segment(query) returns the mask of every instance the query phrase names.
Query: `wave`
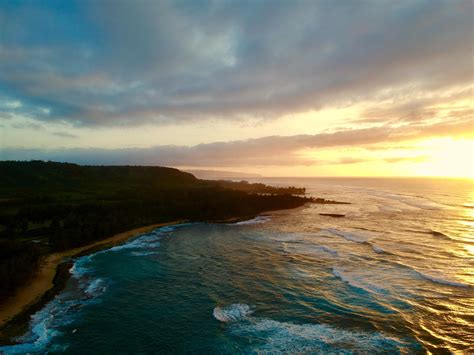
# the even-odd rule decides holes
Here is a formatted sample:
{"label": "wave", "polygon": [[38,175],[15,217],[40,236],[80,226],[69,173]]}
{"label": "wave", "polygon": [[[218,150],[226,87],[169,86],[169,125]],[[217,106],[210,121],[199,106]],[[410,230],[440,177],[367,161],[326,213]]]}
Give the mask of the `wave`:
{"label": "wave", "polygon": [[332,234],[342,237],[347,240],[353,242],[363,244],[367,244],[370,238],[367,236],[359,234],[343,231],[336,229],[332,228],[328,228],[324,230],[327,231],[331,233]]}
{"label": "wave", "polygon": [[460,281],[456,280],[449,279],[446,275],[432,275],[421,271],[413,267],[397,261],[384,261],[386,262],[408,270],[413,274],[414,274],[421,278],[434,283],[443,285],[448,286],[463,288],[474,288],[473,284],[464,283]]}
{"label": "wave", "polygon": [[[77,315],[78,310],[86,305],[100,302],[100,296],[106,291],[107,287],[105,280],[100,278],[92,279],[86,276],[80,278],[79,289],[79,297],[76,293],[66,292],[60,293],[51,301],[46,304],[42,309],[31,316],[28,332],[24,335],[15,339],[18,344],[0,347],[0,354],[13,354],[63,352],[66,350],[66,346],[56,344],[52,344],[53,339],[63,334],[58,328],[71,323]],[[74,276],[81,274],[76,273]]]}
{"label": "wave", "polygon": [[[93,258],[99,254],[130,249],[134,249],[155,248],[160,246],[159,239],[168,233],[185,224],[167,226],[156,229],[149,233],[140,236],[124,244],[120,245],[78,258],[73,264],[69,271],[73,278],[78,280],[78,289],[73,298],[71,298],[71,292],[62,292],[31,317],[29,329],[25,335],[19,338],[15,339],[18,344],[8,346],[0,347],[0,353],[11,354],[39,352],[61,352],[65,350],[59,346],[50,344],[54,338],[62,334],[58,329],[60,327],[71,322],[73,317],[77,314],[77,310],[88,304],[100,301],[100,297],[107,289],[107,283],[103,278],[93,278],[93,270],[89,265]],[[142,255],[144,255],[151,252],[143,252]]]}
{"label": "wave", "polygon": [[97,278],[97,279],[90,281],[90,283],[86,286],[84,291],[88,296],[93,297],[97,297],[104,293],[106,291],[107,287],[106,282],[101,278]]}
{"label": "wave", "polygon": [[434,283],[455,287],[466,288],[474,288],[474,285],[468,284],[458,281],[447,279],[443,277],[435,276],[424,273],[417,270],[413,270],[422,278],[425,279]]}
{"label": "wave", "polygon": [[80,278],[87,274],[91,271],[86,265],[91,261],[94,255],[95,254],[91,254],[79,258],[75,261],[69,271],[72,276],[76,278]]}
{"label": "wave", "polygon": [[161,235],[161,234],[173,231],[179,226],[183,226],[185,224],[180,224],[178,225],[173,225],[160,227],[156,229],[155,229],[150,233],[157,235]]}
{"label": "wave", "polygon": [[382,248],[374,244],[371,244],[371,246],[374,252],[378,253],[379,254],[388,254],[388,252],[387,252]]}
{"label": "wave", "polygon": [[150,251],[144,251],[142,252],[138,251],[135,251],[131,252],[131,255],[136,256],[144,256],[155,255],[159,254],[158,252]]}
{"label": "wave", "polygon": [[231,322],[239,320],[247,317],[253,312],[250,307],[250,306],[246,304],[236,303],[223,308],[219,307],[215,307],[213,311],[213,317],[222,322]]}
{"label": "wave", "polygon": [[337,268],[333,266],[332,271],[333,275],[335,276],[344,282],[345,282],[351,285],[352,286],[357,287],[359,287],[355,285],[355,283],[350,282],[353,281],[349,278],[338,269]]}
{"label": "wave", "polygon": [[449,208],[448,206],[434,201],[428,198],[422,196],[418,196],[398,194],[384,192],[380,191],[373,193],[373,195],[390,200],[396,201],[406,205],[406,206],[424,210],[440,210],[445,208]]}
{"label": "wave", "polygon": [[150,233],[152,234],[147,234],[131,241],[127,243],[110,248],[103,252],[115,252],[130,249],[141,249],[156,248],[160,246],[160,242],[158,241],[162,235],[154,233]]}
{"label": "wave", "polygon": [[348,274],[347,272],[341,270],[334,266],[333,266],[332,270],[332,274],[339,279],[352,287],[360,289],[368,292],[380,294],[386,294],[386,289],[375,284],[362,275],[353,276]]}
{"label": "wave", "polygon": [[271,220],[271,216],[264,215],[262,216],[258,216],[252,219],[238,222],[229,224],[230,225],[249,225],[260,224],[265,223]]}
{"label": "wave", "polygon": [[428,233],[436,237],[438,237],[449,240],[455,240],[455,239],[446,234],[443,233],[435,230],[430,230]]}
{"label": "wave", "polygon": [[369,245],[375,253],[380,254],[393,254],[389,252],[388,252],[379,246],[370,241],[370,237],[364,235],[347,232],[331,228],[329,228],[325,230],[335,235],[342,237],[347,240],[355,243]]}
{"label": "wave", "polygon": [[156,248],[160,246],[159,240],[179,228],[185,226],[196,224],[196,223],[191,222],[189,223],[184,223],[167,226],[159,227],[148,233],[139,236],[123,244],[101,251],[95,254],[107,252],[114,252],[129,249],[141,249]]}
{"label": "wave", "polygon": [[[408,349],[411,344],[396,338],[386,336],[377,332],[367,332],[356,330],[347,330],[334,327],[324,324],[297,324],[289,322],[282,322],[270,319],[249,317],[247,313],[243,317],[239,316],[233,319],[228,330],[235,336],[251,339],[249,349],[245,349],[243,353],[337,353],[359,353],[399,352],[404,349]],[[236,305],[243,306],[247,310],[248,305],[234,304],[225,309],[239,309]],[[213,314],[217,318],[215,313],[216,309],[223,310],[217,306]]]}
{"label": "wave", "polygon": [[286,241],[282,241],[283,248],[286,252],[290,252],[289,251],[287,247],[288,243],[290,245],[295,244],[295,247],[291,249],[296,250],[296,252],[308,252],[312,254],[312,253],[315,249],[318,251],[322,251],[329,254],[333,256],[337,256],[339,255],[338,251],[326,246],[317,244],[313,244],[306,241],[295,240],[291,241],[290,240]]}
{"label": "wave", "polygon": [[56,330],[55,326],[58,320],[54,318],[60,305],[58,301],[54,300],[41,310],[33,315],[30,322],[30,331],[22,337],[14,339],[18,344],[0,347],[0,353],[8,355],[9,354],[19,354],[43,352],[53,339],[62,333]]}
{"label": "wave", "polygon": [[456,241],[456,239],[442,232],[435,230],[431,229],[425,230],[407,229],[403,229],[406,231],[411,233],[415,233],[429,235],[443,239],[454,241]]}

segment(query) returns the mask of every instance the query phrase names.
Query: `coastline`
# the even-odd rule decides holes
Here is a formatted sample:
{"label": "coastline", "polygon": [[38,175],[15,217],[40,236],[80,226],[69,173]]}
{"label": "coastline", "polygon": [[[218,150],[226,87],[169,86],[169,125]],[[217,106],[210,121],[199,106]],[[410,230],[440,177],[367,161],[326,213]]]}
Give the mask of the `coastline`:
{"label": "coastline", "polygon": [[[176,221],[161,223],[140,227],[116,234],[113,236],[84,246],[60,252],[47,255],[43,260],[40,268],[27,285],[20,288],[13,296],[9,298],[1,305],[0,312],[0,339],[11,337],[4,334],[4,329],[12,323],[18,318],[18,323],[23,323],[25,317],[30,315],[60,291],[69,277],[64,278],[64,274],[69,274],[69,270],[70,266],[65,269],[60,267],[69,258],[73,258],[85,255],[120,244],[135,236],[148,232],[156,228],[183,223],[187,221],[181,220]],[[58,279],[64,279],[60,281],[58,286]]]}
{"label": "coastline", "polygon": [[[0,345],[13,344],[13,338],[24,333],[27,329],[32,314],[39,310],[59,293],[63,290],[70,277],[69,269],[73,266],[73,259],[121,244],[134,237],[157,228],[189,222],[185,220],[175,220],[177,221],[166,222],[140,227],[120,233],[108,238],[94,242],[90,244],[45,256],[40,268],[28,285],[22,287],[4,303],[0,305]],[[195,222],[210,223],[235,223],[255,218],[262,215],[276,215],[306,208],[310,203],[294,208],[263,211],[260,214],[228,218],[223,220],[203,220]]]}

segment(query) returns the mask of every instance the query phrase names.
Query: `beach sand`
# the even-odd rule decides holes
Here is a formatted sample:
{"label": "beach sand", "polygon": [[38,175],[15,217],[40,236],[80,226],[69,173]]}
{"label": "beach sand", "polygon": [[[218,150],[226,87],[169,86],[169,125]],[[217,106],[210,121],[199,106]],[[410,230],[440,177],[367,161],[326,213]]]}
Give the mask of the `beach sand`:
{"label": "beach sand", "polygon": [[150,231],[156,228],[181,223],[185,221],[175,221],[171,222],[149,225],[117,234],[109,238],[105,239],[80,247],[60,252],[47,255],[43,261],[40,269],[30,282],[18,290],[15,295],[6,300],[6,302],[0,305],[0,328],[17,315],[35,303],[49,290],[53,287],[53,280],[56,273],[57,267],[65,258],[72,257],[85,252],[113,246],[124,242],[130,238]]}

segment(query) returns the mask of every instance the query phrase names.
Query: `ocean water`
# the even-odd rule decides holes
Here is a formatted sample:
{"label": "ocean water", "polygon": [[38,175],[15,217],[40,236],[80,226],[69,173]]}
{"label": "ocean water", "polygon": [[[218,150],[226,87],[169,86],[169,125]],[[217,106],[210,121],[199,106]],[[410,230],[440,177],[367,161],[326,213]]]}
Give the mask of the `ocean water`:
{"label": "ocean water", "polygon": [[[19,344],[0,348],[3,353],[134,353],[138,352],[185,353],[434,353],[474,349],[474,194],[472,181],[424,179],[320,179],[259,179],[268,184],[306,186],[310,195],[352,203],[347,205],[311,205],[234,224],[216,224],[194,223],[161,228],[136,238],[128,243],[78,259],[71,270],[73,275],[64,291],[32,317],[29,332],[18,339]],[[345,218],[331,218],[318,213],[343,213]]]}

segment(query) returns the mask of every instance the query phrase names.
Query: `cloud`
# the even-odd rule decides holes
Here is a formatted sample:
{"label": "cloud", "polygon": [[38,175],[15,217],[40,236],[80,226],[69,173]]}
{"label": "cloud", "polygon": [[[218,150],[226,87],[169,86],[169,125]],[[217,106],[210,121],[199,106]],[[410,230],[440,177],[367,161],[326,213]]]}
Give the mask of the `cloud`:
{"label": "cloud", "polygon": [[346,158],[342,158],[337,161],[337,164],[355,164],[367,162],[372,161],[372,159],[366,158],[344,157]]}
{"label": "cloud", "polygon": [[420,156],[410,157],[396,157],[386,158],[383,160],[389,163],[410,162],[423,162],[428,160],[428,157],[425,155],[418,155]]}
{"label": "cloud", "polygon": [[414,97],[410,95],[392,96],[388,103],[380,102],[374,107],[371,107],[363,112],[357,122],[364,123],[392,123],[396,122],[421,123],[425,121],[458,120],[467,119],[474,116],[474,109],[468,103],[474,96],[474,86],[468,86],[454,91],[433,95],[433,93],[419,93]]}
{"label": "cloud", "polygon": [[20,123],[14,123],[10,126],[13,128],[18,129],[27,129],[40,130],[44,130],[44,126],[42,124],[31,122],[22,122]]}
{"label": "cloud", "polygon": [[[371,148],[378,145],[397,144],[414,140],[438,137],[459,137],[474,136],[474,129],[472,120],[462,122],[450,123],[440,123],[429,125],[391,127],[389,126],[350,130],[343,130],[331,133],[324,133],[312,135],[272,136],[254,139],[226,142],[217,142],[192,146],[177,146],[169,145],[144,148],[102,149],[88,148],[43,150],[39,149],[4,149],[0,151],[0,160],[21,160],[36,159],[73,162],[81,164],[104,165],[154,165],[200,167],[275,166],[287,166],[329,164],[352,164],[367,161],[356,158],[343,158],[337,161],[329,161],[314,159],[301,154],[302,150],[308,149],[317,151],[318,149],[352,147]],[[386,158],[386,162],[394,163],[404,160],[412,160],[419,161],[424,158],[419,156],[407,158]]]}
{"label": "cloud", "polygon": [[[41,121],[58,121],[80,126],[112,126],[177,123],[208,119],[241,120],[250,117],[271,119],[285,114],[319,109],[323,107],[347,105],[364,100],[375,101],[405,95],[403,111],[410,110],[410,98],[422,91],[427,96],[442,97],[446,91],[471,85],[473,68],[472,13],[474,6],[471,1],[408,0],[402,1],[353,1],[349,2],[264,0],[256,1],[148,1],[103,0],[99,1],[43,2],[8,2],[0,5],[0,20],[2,27],[0,66],[0,94],[6,101],[19,103],[16,107],[0,106],[0,117],[8,117],[15,113]],[[411,117],[402,114],[401,120],[419,121],[430,117],[431,112],[420,111]],[[398,117],[396,103],[388,116]]]}
{"label": "cloud", "polygon": [[61,131],[56,131],[51,133],[51,134],[59,137],[68,138],[78,138],[78,136],[73,134]]}

